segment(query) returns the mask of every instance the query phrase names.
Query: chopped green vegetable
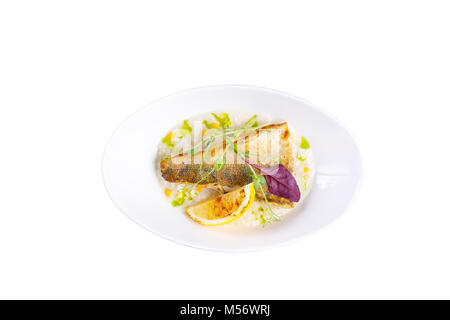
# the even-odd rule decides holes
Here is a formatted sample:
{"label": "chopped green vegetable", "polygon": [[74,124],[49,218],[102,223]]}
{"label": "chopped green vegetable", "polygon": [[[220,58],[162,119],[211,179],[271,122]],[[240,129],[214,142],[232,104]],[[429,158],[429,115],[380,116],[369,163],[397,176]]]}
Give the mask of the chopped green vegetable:
{"label": "chopped green vegetable", "polygon": [[299,161],[303,162],[306,161],[307,157],[300,156],[298,152],[297,151],[296,157]]}
{"label": "chopped green vegetable", "polygon": [[185,200],[184,198],[179,198],[181,199],[176,199],[172,201],[172,206],[175,207],[180,206],[184,204]]}
{"label": "chopped green vegetable", "polygon": [[172,202],[172,206],[174,206],[174,207],[183,205],[186,200],[192,200],[193,198],[191,194],[192,191],[187,187],[185,186],[184,185],[180,191],[181,195],[179,198],[177,195],[177,199],[173,200]]}
{"label": "chopped green vegetable", "polygon": [[269,222],[265,219],[265,215],[264,214],[260,214],[259,219],[260,217],[260,223],[263,225],[267,224]]}
{"label": "chopped green vegetable", "polygon": [[228,129],[231,125],[231,121],[228,114],[227,113],[223,113],[220,115],[222,115],[221,117],[214,113],[211,113],[219,124],[220,127],[224,129]]}
{"label": "chopped green vegetable", "polygon": [[267,209],[264,208],[260,206],[258,209],[259,215],[256,211],[255,213],[255,217],[257,221],[259,219],[261,225],[264,225],[268,223],[268,221],[266,219],[266,214],[269,214]]}
{"label": "chopped green vegetable", "polygon": [[258,222],[262,225],[266,225],[269,221],[266,220],[266,215],[270,214],[269,213],[268,210],[262,207],[260,207],[255,211],[256,210],[252,210],[252,213],[256,221],[260,221]]}
{"label": "chopped green vegetable", "polygon": [[174,145],[171,140],[171,133],[168,134],[161,140],[166,146],[170,148],[174,147]]}
{"label": "chopped green vegetable", "polygon": [[206,121],[205,119],[202,123],[204,124],[207,129],[213,129],[213,128],[212,124],[208,123],[207,119]]}
{"label": "chopped green vegetable", "polygon": [[300,148],[303,149],[309,149],[310,147],[309,143],[302,135],[301,139]]}
{"label": "chopped green vegetable", "polygon": [[180,130],[179,131],[180,137],[178,138],[182,138],[192,133],[192,129],[189,124],[188,121],[189,120],[184,120],[183,124]]}

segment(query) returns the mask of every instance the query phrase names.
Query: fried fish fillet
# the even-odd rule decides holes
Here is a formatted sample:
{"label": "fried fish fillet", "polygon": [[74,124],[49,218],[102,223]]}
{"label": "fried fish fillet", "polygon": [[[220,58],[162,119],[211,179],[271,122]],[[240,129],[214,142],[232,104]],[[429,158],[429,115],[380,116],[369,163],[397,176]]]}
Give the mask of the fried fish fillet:
{"label": "fried fish fillet", "polygon": [[[290,132],[287,123],[267,125],[255,131],[240,137],[233,141],[233,147],[224,141],[215,145],[195,153],[191,155],[184,153],[162,160],[160,164],[162,177],[168,182],[187,183],[197,183],[201,185],[217,184],[231,188],[240,187],[252,182],[251,172],[249,167],[242,158],[243,154],[253,163],[265,167],[269,167],[279,163],[283,165],[294,175],[294,162],[290,140]],[[272,194],[267,191],[267,185],[263,189],[268,201],[279,206],[291,208],[295,203],[281,197]],[[256,197],[261,200],[264,196],[261,190],[257,190]],[[219,162],[224,164],[220,170],[214,170],[214,166]]]}

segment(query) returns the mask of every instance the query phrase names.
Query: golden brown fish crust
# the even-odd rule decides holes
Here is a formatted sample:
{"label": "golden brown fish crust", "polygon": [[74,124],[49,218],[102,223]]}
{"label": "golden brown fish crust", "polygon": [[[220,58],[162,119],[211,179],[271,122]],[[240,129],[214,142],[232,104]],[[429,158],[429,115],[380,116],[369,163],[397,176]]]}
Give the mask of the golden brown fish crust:
{"label": "golden brown fish crust", "polygon": [[[168,161],[164,159],[161,163],[161,172],[164,179],[169,182],[186,183],[196,183],[202,179],[202,177],[207,176],[198,184],[205,185],[215,183],[228,187],[232,187],[243,186],[253,181],[249,173],[249,167],[245,164],[234,164],[226,165],[219,171],[216,170],[212,171],[214,166],[205,164],[203,165],[200,171],[200,164],[170,164],[169,161],[167,165],[163,162]],[[211,170],[212,172],[210,175],[206,176]]]}

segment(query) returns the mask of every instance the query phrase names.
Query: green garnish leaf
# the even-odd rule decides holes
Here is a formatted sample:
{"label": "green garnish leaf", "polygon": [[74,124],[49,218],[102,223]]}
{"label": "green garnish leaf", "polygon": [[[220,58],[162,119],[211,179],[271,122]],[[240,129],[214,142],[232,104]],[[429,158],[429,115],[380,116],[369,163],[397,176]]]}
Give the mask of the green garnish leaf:
{"label": "green garnish leaf", "polygon": [[207,119],[206,121],[205,119],[202,123],[204,124],[207,129],[213,129],[213,128],[212,124],[208,123]]}
{"label": "green garnish leaf", "polygon": [[300,148],[303,149],[309,149],[310,147],[309,143],[302,135],[301,139]]}
{"label": "green garnish leaf", "polygon": [[170,148],[174,147],[174,145],[171,140],[171,133],[168,134],[161,140],[166,146]]}
{"label": "green garnish leaf", "polygon": [[261,188],[263,186],[267,184],[267,183],[264,176],[255,172],[255,174],[251,173],[250,174],[252,178],[254,185],[255,190],[257,190]]}
{"label": "green garnish leaf", "polygon": [[218,116],[217,114],[213,113],[211,113],[219,124],[220,127],[224,129],[228,129],[231,125],[231,121],[228,114],[226,113],[222,113],[221,115],[223,116]]}
{"label": "green garnish leaf", "polygon": [[188,120],[184,120],[183,124],[180,130],[179,129],[180,138],[182,138],[192,133],[192,128],[190,126],[188,122]]}

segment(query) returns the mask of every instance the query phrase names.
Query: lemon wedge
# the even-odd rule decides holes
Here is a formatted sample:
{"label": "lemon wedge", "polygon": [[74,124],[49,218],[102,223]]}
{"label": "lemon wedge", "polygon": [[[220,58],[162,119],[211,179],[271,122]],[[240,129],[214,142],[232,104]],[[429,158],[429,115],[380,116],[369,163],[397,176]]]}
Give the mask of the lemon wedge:
{"label": "lemon wedge", "polygon": [[187,208],[187,213],[192,219],[201,224],[207,226],[214,226],[226,224],[231,222],[242,216],[251,206],[254,200],[255,194],[254,184],[252,183],[245,186],[214,198],[202,202]]}

